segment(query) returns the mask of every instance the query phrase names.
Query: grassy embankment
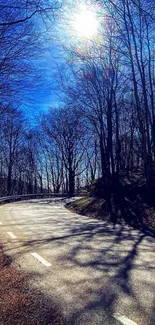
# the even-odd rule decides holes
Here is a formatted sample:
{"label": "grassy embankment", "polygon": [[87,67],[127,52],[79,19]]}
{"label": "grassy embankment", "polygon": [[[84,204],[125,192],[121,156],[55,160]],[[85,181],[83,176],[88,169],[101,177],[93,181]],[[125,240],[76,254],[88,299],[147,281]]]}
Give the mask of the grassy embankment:
{"label": "grassy embankment", "polygon": [[80,199],[66,205],[68,208],[73,210],[80,214],[114,223],[114,224],[119,223],[125,225],[129,225],[135,228],[143,230],[149,230],[155,232],[155,186],[148,186],[145,181],[140,174],[133,174],[127,177],[122,177],[118,188],[112,188],[111,194],[107,194],[108,190],[104,186],[100,180],[98,180],[93,184],[90,192],[95,194],[84,198]]}

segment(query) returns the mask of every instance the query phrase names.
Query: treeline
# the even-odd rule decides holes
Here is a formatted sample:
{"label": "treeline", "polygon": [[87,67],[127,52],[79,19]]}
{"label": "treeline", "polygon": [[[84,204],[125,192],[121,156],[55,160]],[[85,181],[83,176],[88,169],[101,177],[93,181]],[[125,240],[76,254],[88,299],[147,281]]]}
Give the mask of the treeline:
{"label": "treeline", "polygon": [[1,196],[17,194],[37,193],[42,192],[42,179],[39,162],[40,163],[39,157],[38,142],[35,141],[36,137],[31,134],[26,120],[22,112],[16,109],[11,108],[6,110],[1,116],[0,131],[1,142],[0,145],[0,194]]}
{"label": "treeline", "polygon": [[[61,7],[61,3],[56,1],[32,0],[6,0],[5,2],[0,0],[0,195],[9,195],[14,194],[30,193],[38,191],[38,187],[36,179],[39,174],[36,177],[36,171],[33,160],[35,156],[35,151],[31,157],[32,148],[31,147],[28,123],[26,124],[24,115],[22,112],[22,107],[29,106],[32,101],[32,95],[41,86],[43,81],[41,68],[39,70],[36,62],[40,59],[43,52],[47,48],[46,35],[47,30],[53,23],[53,18],[54,14]],[[39,172],[39,166],[37,170]]]}
{"label": "treeline", "polygon": [[72,196],[75,192],[79,192],[81,187],[88,186],[90,181],[100,176],[100,160],[96,136],[92,132],[91,127],[77,109],[68,106],[60,109],[51,109],[48,114],[44,115],[41,120],[40,125],[31,129],[28,125],[28,121],[20,110],[14,109],[8,109],[2,114],[1,119],[0,135],[1,139],[0,152],[0,169],[1,195],[4,195],[51,192],[59,193],[62,192]]}
{"label": "treeline", "polygon": [[[154,72],[154,1],[136,0],[118,0],[116,1],[104,1],[101,5],[104,13],[100,15],[101,22],[99,36],[96,40],[88,40],[83,47],[78,46],[68,49],[71,59],[61,70],[57,76],[59,91],[61,95],[61,104],[59,108],[52,108],[40,120],[40,125],[28,132],[23,131],[24,122],[18,111],[9,111],[3,112],[4,126],[1,130],[2,137],[1,146],[1,173],[6,179],[3,192],[8,194],[16,191],[33,192],[46,190],[58,192],[62,191],[71,195],[84,186],[88,186],[94,179],[101,177],[108,183],[117,184],[122,172],[128,173],[140,169],[148,184],[153,183],[155,176],[155,134],[154,89],[155,85]],[[11,131],[9,119],[14,121],[15,129]],[[22,190],[20,184],[24,184]]]}
{"label": "treeline", "polygon": [[69,191],[72,195],[78,178],[78,184],[88,184],[96,178],[101,177],[108,186],[116,187],[123,173],[128,174],[140,170],[148,185],[153,185],[155,178],[155,114],[154,109],[155,95],[154,90],[155,86],[154,37],[154,3],[150,1],[136,0],[119,0],[117,1],[106,1],[102,3],[102,10],[100,14],[101,25],[97,39],[91,40],[68,49],[71,58],[66,67],[62,67],[58,77],[59,93],[62,99],[63,107],[51,110],[42,123],[44,131],[61,152],[61,159],[67,171],[69,186]]}
{"label": "treeline", "polygon": [[62,192],[70,195],[74,195],[75,189],[80,191],[80,187],[88,183],[90,178],[88,165],[90,165],[92,178],[95,178],[97,167],[97,149],[94,153],[94,147],[93,143],[95,140],[88,135],[85,123],[78,111],[68,107],[60,110],[51,110],[48,115],[42,117],[41,125],[30,130],[28,125],[28,121],[20,110],[14,109],[8,109],[2,114],[1,119],[0,135],[1,139],[0,152],[0,196],[6,195],[53,192],[57,193]]}
{"label": "treeline", "polygon": [[155,116],[154,107],[155,97],[154,90],[155,86],[154,37],[154,5],[153,1],[136,0],[120,0],[116,1],[106,1],[102,3],[103,15],[99,35],[95,41],[89,40],[85,45],[72,48],[72,60],[68,66],[68,70],[62,71],[59,82],[61,82],[61,89],[66,107],[74,107],[85,121],[87,130],[86,133],[95,140],[91,147],[93,151],[97,150],[98,173],[104,180],[113,184],[119,181],[119,177],[123,170],[126,172],[141,169],[142,172],[148,184],[153,183],[155,175]]}

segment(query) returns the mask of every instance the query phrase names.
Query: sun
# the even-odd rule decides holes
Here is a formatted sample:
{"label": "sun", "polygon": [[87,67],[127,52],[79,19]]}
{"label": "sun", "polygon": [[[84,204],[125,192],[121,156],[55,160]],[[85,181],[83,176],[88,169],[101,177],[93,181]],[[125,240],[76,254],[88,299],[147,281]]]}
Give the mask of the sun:
{"label": "sun", "polygon": [[97,34],[99,23],[96,15],[94,11],[90,9],[83,5],[79,7],[78,12],[76,12],[73,16],[72,27],[73,29],[79,37],[84,37],[90,39],[91,39]]}

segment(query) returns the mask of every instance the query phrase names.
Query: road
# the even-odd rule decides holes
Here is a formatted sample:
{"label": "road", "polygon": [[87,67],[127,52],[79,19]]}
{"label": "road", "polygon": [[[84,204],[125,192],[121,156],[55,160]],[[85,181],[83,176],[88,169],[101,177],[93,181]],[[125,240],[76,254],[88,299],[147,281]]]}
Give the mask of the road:
{"label": "road", "polygon": [[[147,235],[137,230],[119,225],[114,228],[111,224],[75,214],[64,207],[63,201],[55,201],[51,199],[41,199],[13,203],[0,206],[0,239],[4,244],[6,254],[11,255],[14,263],[19,265],[23,271],[31,273],[31,285],[36,288],[56,302],[61,308],[67,324],[114,325],[123,323],[124,316],[139,325],[155,325],[155,238]],[[116,321],[119,315],[121,322]]]}

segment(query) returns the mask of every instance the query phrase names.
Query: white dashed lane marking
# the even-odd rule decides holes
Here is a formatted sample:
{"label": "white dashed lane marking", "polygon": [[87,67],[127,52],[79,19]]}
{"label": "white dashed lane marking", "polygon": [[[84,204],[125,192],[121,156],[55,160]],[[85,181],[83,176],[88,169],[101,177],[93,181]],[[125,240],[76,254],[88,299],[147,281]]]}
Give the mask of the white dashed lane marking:
{"label": "white dashed lane marking", "polygon": [[52,265],[50,263],[43,258],[38,254],[34,252],[35,253],[31,253],[32,256],[34,257],[40,262],[47,267],[50,267]]}
{"label": "white dashed lane marking", "polygon": [[115,315],[115,319],[116,319],[121,323],[119,324],[126,325],[136,325],[138,324],[134,322],[125,316]]}
{"label": "white dashed lane marking", "polygon": [[7,232],[7,233],[11,238],[16,239],[17,237],[11,232]]}
{"label": "white dashed lane marking", "polygon": [[3,225],[1,221],[0,220],[0,225]]}

